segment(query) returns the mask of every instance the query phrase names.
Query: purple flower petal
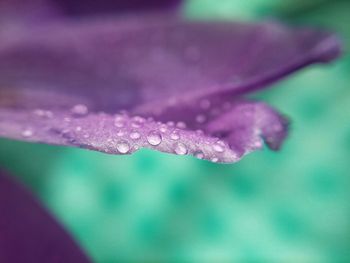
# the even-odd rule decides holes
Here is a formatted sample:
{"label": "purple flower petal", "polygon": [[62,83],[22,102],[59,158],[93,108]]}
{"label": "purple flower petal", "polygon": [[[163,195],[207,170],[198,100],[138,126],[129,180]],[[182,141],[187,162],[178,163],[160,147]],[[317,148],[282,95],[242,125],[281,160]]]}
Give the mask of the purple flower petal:
{"label": "purple flower petal", "polygon": [[84,254],[70,237],[54,219],[37,201],[26,189],[0,171],[0,262],[66,262],[77,263],[90,262]]}
{"label": "purple flower petal", "polygon": [[40,22],[50,19],[58,14],[56,8],[52,4],[51,0],[0,0],[0,33],[1,31],[1,27],[9,27],[8,22],[13,23],[21,22],[25,21],[26,23],[31,22]]}
{"label": "purple flower petal", "polygon": [[182,0],[97,0],[99,1],[93,0],[52,0],[64,13],[70,16],[92,15],[101,14],[111,14],[128,12],[163,9],[164,8],[174,7],[178,5]]}
{"label": "purple flower petal", "polygon": [[[166,152],[196,155],[219,162],[234,162],[246,153],[261,147],[261,137],[274,149],[279,147],[286,134],[285,120],[264,104],[245,102],[238,98],[244,93],[261,88],[300,68],[316,62],[328,62],[339,55],[339,43],[333,35],[308,29],[293,29],[274,23],[254,24],[186,22],[170,16],[140,16],[121,20],[107,20],[68,22],[37,27],[14,33],[10,31],[3,33],[4,41],[0,43],[0,136],[17,139],[82,147],[112,153],[131,153],[142,146]],[[180,122],[180,128],[187,124],[187,128],[179,131],[181,140],[173,140],[169,137],[175,128],[167,127],[167,133],[161,135],[161,143],[154,145],[148,141],[148,135],[153,132],[161,133],[164,122]],[[147,120],[136,130],[142,138],[137,143],[130,137],[133,131],[132,118],[136,115],[153,118],[157,121]],[[201,102],[210,98],[213,108],[224,107],[226,101],[230,103],[234,102],[233,106],[210,116],[209,109],[201,106]],[[121,110],[127,110],[122,117],[124,124],[119,127],[115,125],[115,114]],[[224,140],[220,144],[223,152],[214,146],[218,139]],[[199,120],[204,112],[207,122]],[[254,113],[246,116],[245,111]],[[204,133],[196,132],[200,128]]]}

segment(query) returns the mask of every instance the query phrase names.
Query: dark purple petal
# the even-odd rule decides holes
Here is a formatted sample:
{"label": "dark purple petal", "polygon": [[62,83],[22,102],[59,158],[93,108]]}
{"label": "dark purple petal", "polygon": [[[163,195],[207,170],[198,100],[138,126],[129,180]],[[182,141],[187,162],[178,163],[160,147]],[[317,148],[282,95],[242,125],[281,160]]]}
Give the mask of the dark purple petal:
{"label": "dark purple petal", "polygon": [[1,31],[1,27],[6,23],[5,27],[12,26],[7,24],[8,22],[12,23],[24,21],[27,23],[30,22],[41,22],[50,18],[56,14],[56,9],[52,4],[50,0],[0,0],[0,33]]}
{"label": "dark purple petal", "polygon": [[[266,105],[238,100],[243,93],[261,88],[300,68],[316,62],[327,62],[338,56],[340,49],[338,40],[332,34],[306,29],[293,29],[275,23],[253,24],[188,22],[167,16],[140,16],[121,20],[109,20],[70,22],[27,29],[20,33],[8,31],[4,33],[0,45],[0,135],[9,138],[82,147],[112,153],[131,153],[142,146],[166,152],[176,152],[197,155],[223,162],[234,162],[246,153],[261,147],[261,137],[274,149],[279,147],[286,134],[286,121]],[[148,134],[155,130],[159,132],[164,123],[174,121],[187,124],[187,128],[181,131],[181,140],[173,141],[168,133],[163,136],[160,145],[151,145],[147,139]],[[133,130],[132,119],[135,115],[153,118],[157,121],[147,120],[138,129],[142,139],[136,143],[130,137]],[[200,101],[211,99],[212,111],[228,102],[233,106],[210,116],[209,109],[202,108]],[[114,125],[115,113],[125,109],[123,128]],[[213,145],[220,139],[224,151],[216,151]],[[200,121],[199,114],[205,114],[206,122]],[[169,125],[168,132],[176,129]],[[254,113],[246,117],[245,111]],[[194,131],[200,128],[204,133]]]}
{"label": "dark purple petal", "polygon": [[57,263],[61,262],[74,263],[90,262],[88,259],[71,238],[55,220],[39,203],[25,188],[0,171],[0,262],[50,262]]}
{"label": "dark purple petal", "polygon": [[72,0],[52,0],[63,12],[65,14],[72,16],[90,15],[113,14],[119,13],[141,11],[150,10],[154,10],[166,8],[174,7],[178,6],[181,0]]}

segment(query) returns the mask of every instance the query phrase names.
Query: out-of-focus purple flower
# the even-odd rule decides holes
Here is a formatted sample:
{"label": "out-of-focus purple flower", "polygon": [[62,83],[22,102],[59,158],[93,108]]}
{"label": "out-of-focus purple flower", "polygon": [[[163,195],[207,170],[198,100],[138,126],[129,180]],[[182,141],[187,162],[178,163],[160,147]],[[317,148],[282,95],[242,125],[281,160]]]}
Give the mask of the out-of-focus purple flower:
{"label": "out-of-focus purple flower", "polygon": [[18,263],[25,262],[29,263],[40,262],[65,263],[86,263],[90,261],[59,224],[55,220],[27,190],[10,177],[6,176],[4,172],[0,171],[0,262],[5,263]]}
{"label": "out-of-focus purple flower", "polygon": [[[339,56],[340,44],[334,35],[322,31],[305,28],[290,28],[275,22],[255,23],[187,21],[168,9],[175,6],[180,1],[143,1],[139,0],[127,1],[83,1],[5,0],[0,3],[0,14],[7,14],[0,25],[0,136],[19,140],[80,147],[115,154],[130,154],[143,147],[180,155],[192,155],[198,158],[227,163],[238,161],[244,155],[262,147],[264,141],[271,149],[278,149],[287,135],[287,120],[266,104],[244,99],[245,94],[265,87],[269,84],[305,66],[319,62],[328,62]],[[129,13],[122,16],[116,16],[117,10]],[[130,15],[131,9],[141,11]],[[14,3],[21,7],[19,12]]]}

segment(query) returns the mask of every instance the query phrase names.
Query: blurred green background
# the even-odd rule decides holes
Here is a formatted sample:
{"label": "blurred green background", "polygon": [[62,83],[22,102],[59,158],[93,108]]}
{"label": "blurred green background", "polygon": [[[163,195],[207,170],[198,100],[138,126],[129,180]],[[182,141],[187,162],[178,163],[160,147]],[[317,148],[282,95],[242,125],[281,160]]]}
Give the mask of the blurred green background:
{"label": "blurred green background", "polygon": [[187,17],[205,19],[229,19],[250,20],[279,19],[288,23],[313,25],[330,29],[339,33],[343,37],[345,53],[342,59],[330,65],[317,65],[306,69],[254,96],[270,103],[293,120],[291,134],[280,152],[275,153],[266,149],[252,154],[237,164],[227,165],[214,164],[188,157],[182,157],[143,150],[131,156],[112,156],[84,150],[0,140],[0,165],[15,174],[31,188],[66,227],[96,262],[322,262],[350,262],[350,57],[346,52],[350,44],[350,1],[319,0],[188,0],[182,10]]}

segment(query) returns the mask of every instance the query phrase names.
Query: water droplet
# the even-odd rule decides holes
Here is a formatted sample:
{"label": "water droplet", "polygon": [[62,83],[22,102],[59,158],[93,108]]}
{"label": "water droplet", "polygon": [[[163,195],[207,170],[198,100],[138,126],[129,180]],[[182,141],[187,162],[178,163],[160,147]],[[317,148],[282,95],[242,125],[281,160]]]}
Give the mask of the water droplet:
{"label": "water droplet", "polygon": [[167,126],[165,125],[161,125],[160,130],[163,134],[164,133],[167,131]]}
{"label": "water droplet", "polygon": [[177,131],[173,131],[170,136],[171,139],[174,140],[179,140],[180,138],[180,136],[178,132]]}
{"label": "water droplet", "polygon": [[132,119],[133,123],[141,125],[142,124],[146,121],[145,118],[138,116],[134,116]]}
{"label": "water droplet", "polygon": [[206,120],[206,116],[202,114],[200,114],[196,116],[196,122],[200,123],[204,123]]}
{"label": "water droplet", "polygon": [[27,138],[33,136],[33,131],[30,129],[26,129],[22,131],[22,136]]}
{"label": "water droplet", "polygon": [[139,132],[135,131],[134,131],[130,133],[130,138],[134,140],[136,140],[140,138],[141,136]]}
{"label": "water droplet", "polygon": [[53,117],[53,113],[51,111],[39,109],[37,109],[33,111],[34,114],[39,117],[46,118],[51,118]]}
{"label": "water droplet", "polygon": [[117,122],[122,122],[124,119],[123,115],[119,114],[116,114],[114,117],[114,121]]}
{"label": "water droplet", "polygon": [[136,122],[132,122],[131,125],[133,128],[140,128],[141,127],[141,123]]}
{"label": "water droplet", "polygon": [[80,126],[78,126],[74,129],[78,132],[80,132],[82,129],[82,127]]}
{"label": "water droplet", "polygon": [[120,137],[124,136],[125,134],[125,132],[121,130],[120,129],[117,133],[117,136]]}
{"label": "water droplet", "polygon": [[118,128],[120,128],[124,127],[124,125],[123,121],[119,120],[117,120],[114,122],[114,126]]}
{"label": "water droplet", "polygon": [[172,127],[176,124],[172,121],[168,121],[170,122],[167,122],[167,125],[171,127]]}
{"label": "water droplet", "polygon": [[215,163],[218,162],[219,159],[217,157],[213,157],[212,156],[211,161]]}
{"label": "water droplet", "polygon": [[253,145],[254,145],[254,147],[260,148],[264,145],[263,144],[261,140],[256,140],[258,141],[255,141]]}
{"label": "water droplet", "polygon": [[214,151],[219,152],[219,153],[224,152],[225,148],[225,143],[222,141],[217,141],[213,146]]}
{"label": "water droplet", "polygon": [[155,146],[159,145],[162,141],[162,137],[160,133],[156,131],[151,131],[147,136],[147,140],[151,145]]}
{"label": "water droplet", "polygon": [[72,107],[74,108],[71,109],[71,113],[74,115],[83,116],[81,115],[86,115],[88,113],[88,109],[86,105],[82,104],[78,104]]}
{"label": "water droplet", "polygon": [[180,128],[181,129],[185,129],[187,127],[186,123],[179,121],[181,122],[177,122],[176,127]]}
{"label": "water droplet", "polygon": [[201,151],[196,151],[194,154],[195,157],[199,159],[203,159],[204,157],[204,153]]}
{"label": "water droplet", "polygon": [[121,141],[117,142],[117,143],[116,147],[119,153],[124,154],[128,153],[130,149],[130,147],[127,141]]}
{"label": "water droplet", "polygon": [[176,154],[181,155],[186,155],[188,152],[186,145],[185,145],[182,143],[177,143],[174,150]]}

